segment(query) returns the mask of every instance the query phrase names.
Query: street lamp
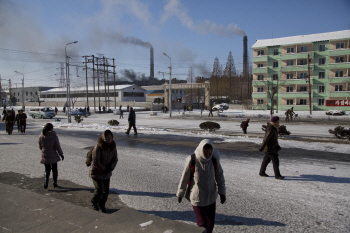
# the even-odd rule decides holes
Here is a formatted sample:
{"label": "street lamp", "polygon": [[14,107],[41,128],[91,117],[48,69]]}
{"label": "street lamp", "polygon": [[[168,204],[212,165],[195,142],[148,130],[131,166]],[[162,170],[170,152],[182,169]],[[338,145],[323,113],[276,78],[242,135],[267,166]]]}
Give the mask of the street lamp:
{"label": "street lamp", "polygon": [[13,72],[17,73],[22,74],[23,77],[22,82],[22,107],[23,111],[25,111],[24,100],[24,74],[20,72],[16,71]]}
{"label": "street lamp", "polygon": [[162,53],[170,59],[169,75],[169,108],[170,118],[172,117],[171,114],[171,108],[172,100],[171,85],[171,68],[172,70],[171,63],[171,59],[166,53]]}
{"label": "street lamp", "polygon": [[70,100],[70,86],[69,69],[69,58],[67,56],[67,52],[66,47],[71,44],[78,43],[78,41],[73,41],[75,42],[71,42],[67,44],[66,43],[65,50],[65,54],[66,70],[66,79],[67,95],[67,104],[68,110],[67,114],[68,118],[68,123],[71,123],[71,117]]}

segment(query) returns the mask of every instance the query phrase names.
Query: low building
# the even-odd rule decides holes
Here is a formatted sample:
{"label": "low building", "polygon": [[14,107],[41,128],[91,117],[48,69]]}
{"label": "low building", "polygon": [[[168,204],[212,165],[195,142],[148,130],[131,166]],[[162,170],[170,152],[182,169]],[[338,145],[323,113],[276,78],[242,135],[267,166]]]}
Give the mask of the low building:
{"label": "low building", "polygon": [[[337,31],[325,33],[259,40],[251,47],[253,51],[253,83],[252,81],[253,92],[252,96],[253,102],[253,109],[271,109],[273,105],[275,109],[285,110],[294,107],[294,110],[309,110],[310,104],[312,110],[328,110],[333,109],[325,103],[336,100],[350,100],[350,30]],[[344,105],[340,105],[334,109],[344,109]]]}

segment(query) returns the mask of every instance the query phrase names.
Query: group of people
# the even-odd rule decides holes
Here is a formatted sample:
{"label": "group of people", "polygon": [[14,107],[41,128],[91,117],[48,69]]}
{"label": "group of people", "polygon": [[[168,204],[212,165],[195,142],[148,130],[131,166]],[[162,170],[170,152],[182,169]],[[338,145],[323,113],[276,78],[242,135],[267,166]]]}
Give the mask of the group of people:
{"label": "group of people", "polygon": [[[214,148],[212,141],[208,139],[204,139],[199,144],[194,151],[194,153],[186,158],[185,164],[176,194],[179,204],[184,197],[191,203],[196,217],[196,221],[198,226],[206,228],[207,232],[212,232],[215,224],[216,206],[216,201],[219,195],[221,204],[226,203],[226,191],[224,173],[220,161],[220,154],[218,150]],[[91,201],[92,209],[106,213],[106,204],[109,194],[110,180],[112,173],[118,162],[118,156],[116,144],[113,138],[113,134],[110,130],[106,130],[97,140],[97,144],[93,149],[91,163],[89,170],[89,174],[95,189]],[[41,151],[41,158],[40,163],[45,164],[44,188],[47,190],[51,169],[53,173],[53,188],[58,187],[57,178],[58,174],[57,167],[57,162],[65,159],[57,136],[51,123],[46,123],[39,138],[39,147]],[[279,116],[274,116],[268,124],[264,139],[259,150],[266,153],[261,165],[259,175],[262,177],[268,177],[266,170],[268,164],[272,161],[276,180],[277,179],[281,180],[285,178],[280,174],[278,153],[281,148],[278,143],[278,138]],[[131,115],[136,119],[133,108],[130,108]],[[129,133],[132,123],[129,122],[129,128],[127,133]]]}
{"label": "group of people", "polygon": [[17,124],[18,132],[25,133],[26,127],[26,122],[27,116],[25,112],[21,109],[22,110],[18,110],[18,114],[16,115],[14,110],[6,110],[6,107],[4,107],[3,113],[3,117],[2,121],[5,121],[6,128],[6,132],[10,135],[12,134],[14,124]]}

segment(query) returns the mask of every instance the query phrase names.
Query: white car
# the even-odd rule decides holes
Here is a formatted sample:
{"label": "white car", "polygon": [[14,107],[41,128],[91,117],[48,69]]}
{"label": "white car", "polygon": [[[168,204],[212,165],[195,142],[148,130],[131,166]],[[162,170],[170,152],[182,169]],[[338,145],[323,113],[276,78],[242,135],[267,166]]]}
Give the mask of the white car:
{"label": "white car", "polygon": [[216,104],[213,108],[213,111],[216,111],[223,112],[223,111],[228,109],[229,107],[230,106],[226,103],[222,103],[217,105]]}

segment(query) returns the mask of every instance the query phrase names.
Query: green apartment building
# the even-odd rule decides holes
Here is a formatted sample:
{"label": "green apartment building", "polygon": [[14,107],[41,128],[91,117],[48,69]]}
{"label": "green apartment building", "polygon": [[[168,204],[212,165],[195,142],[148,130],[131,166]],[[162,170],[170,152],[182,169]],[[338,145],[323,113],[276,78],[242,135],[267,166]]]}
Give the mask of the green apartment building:
{"label": "green apartment building", "polygon": [[[311,89],[311,110],[329,110],[333,109],[350,111],[350,30],[339,31],[324,33],[271,39],[259,40],[250,48],[253,50],[253,91],[252,95],[253,103],[253,109],[271,109],[271,94],[275,91],[273,97],[274,105],[273,109],[286,110],[294,106],[294,110],[309,111],[309,93]],[[335,100],[338,104],[334,107],[326,106],[331,100]],[[310,86],[308,82],[310,74]]]}

